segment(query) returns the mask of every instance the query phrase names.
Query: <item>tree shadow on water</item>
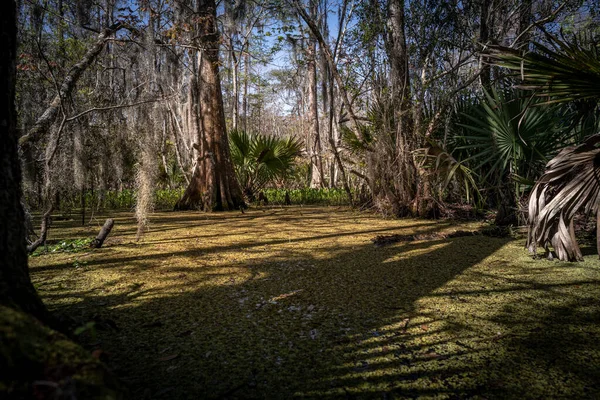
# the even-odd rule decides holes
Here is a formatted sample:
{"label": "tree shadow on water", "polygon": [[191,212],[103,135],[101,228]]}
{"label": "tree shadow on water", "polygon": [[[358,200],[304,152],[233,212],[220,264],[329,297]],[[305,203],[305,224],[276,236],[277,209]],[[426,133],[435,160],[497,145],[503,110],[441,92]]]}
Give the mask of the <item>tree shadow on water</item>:
{"label": "tree shadow on water", "polygon": [[[50,288],[41,294],[56,309],[84,320],[97,320],[97,337],[86,339],[91,348],[102,348],[104,359],[130,387],[133,398],[195,399],[200,398],[370,398],[435,396],[442,397],[499,396],[518,393],[520,388],[506,383],[518,380],[522,348],[532,348],[528,343],[537,337],[532,329],[554,318],[557,311],[548,305],[547,313],[536,313],[537,301],[526,303],[527,296],[548,289],[534,285],[535,279],[523,272],[522,282],[506,281],[505,274],[513,271],[509,265],[484,261],[506,245],[510,240],[477,236],[400,243],[378,248],[372,244],[317,232],[312,237],[323,237],[318,241],[275,241],[267,239],[253,244],[255,251],[270,245],[274,250],[263,256],[244,245],[244,256],[233,257],[230,252],[179,251],[171,263],[165,255],[159,263],[151,255],[135,265],[121,254],[104,253],[103,261],[96,260],[84,274],[102,274],[112,270],[127,271],[87,287]],[[597,376],[597,369],[589,368],[589,377],[562,369],[555,372],[577,377],[584,383]],[[594,313],[584,315],[577,311],[568,322],[596,318]],[[507,301],[503,296],[510,291],[518,294]],[[436,226],[424,226],[425,232],[436,232]],[[577,372],[592,364],[591,360],[577,367]],[[39,273],[58,273],[62,270],[40,270]],[[555,330],[552,335],[565,335],[565,330]],[[516,376],[501,373],[509,368]],[[524,359],[536,357],[536,349]],[[502,319],[512,314],[512,322]],[[552,290],[566,290],[557,285]],[[520,310],[511,314],[510,307]]]}

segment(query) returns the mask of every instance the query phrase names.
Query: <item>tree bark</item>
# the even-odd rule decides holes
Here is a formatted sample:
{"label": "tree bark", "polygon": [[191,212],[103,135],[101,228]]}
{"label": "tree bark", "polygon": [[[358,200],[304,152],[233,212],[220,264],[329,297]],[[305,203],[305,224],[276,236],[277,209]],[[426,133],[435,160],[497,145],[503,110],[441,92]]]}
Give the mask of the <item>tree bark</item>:
{"label": "tree bark", "polygon": [[248,111],[249,113],[248,100],[249,78],[251,73],[250,66],[251,62],[248,50],[243,54],[244,68],[243,83],[243,87],[242,102],[241,107],[243,118],[243,130],[248,132]]}
{"label": "tree bark", "polygon": [[21,206],[21,172],[18,154],[18,142],[16,126],[15,95],[16,25],[16,5],[14,0],[0,1],[0,77],[0,106],[0,222],[0,281],[0,304],[17,308],[36,317],[43,322],[50,324],[54,322],[45,306],[37,294],[31,282],[28,269],[26,247],[26,232],[23,210]]}
{"label": "tree bark", "polygon": [[411,89],[409,69],[409,57],[405,31],[405,11],[404,0],[388,0],[388,15],[387,24],[388,28],[387,49],[390,65],[391,90],[395,113],[394,117],[395,121],[394,154],[390,157],[391,165],[390,177],[393,187],[383,188],[381,193],[387,197],[393,193],[392,197],[387,200],[393,205],[394,213],[400,216],[410,213],[411,208],[413,213],[418,210],[419,195],[426,195],[418,191],[418,174],[412,153],[418,146],[416,133],[414,131],[414,124],[412,112]]}
{"label": "tree bark", "polygon": [[[388,7],[388,18],[387,23],[389,32],[388,37],[388,54],[391,72],[390,70],[392,88],[392,92],[395,97],[394,102],[398,104],[401,112],[408,110],[411,105],[411,94],[409,70],[408,55],[408,50],[406,42],[405,27],[405,13],[403,0],[389,0]],[[402,120],[409,122],[410,117],[408,116]]]}
{"label": "tree bark", "polygon": [[228,37],[229,41],[228,46],[229,64],[231,75],[232,92],[231,95],[231,114],[232,130],[238,130],[239,110],[239,69],[240,59],[237,57],[235,48],[236,40],[239,34],[238,30],[239,28],[237,23],[236,25],[235,11],[236,5],[234,1],[229,0],[224,2],[224,9],[225,13],[224,18],[224,31]]}
{"label": "tree bark", "polygon": [[239,61],[235,55],[235,52],[232,48],[231,55],[233,59],[232,64],[232,129],[237,131],[239,123]]}
{"label": "tree bark", "polygon": [[198,13],[201,17],[198,23],[199,48],[201,49],[198,55],[199,71],[199,95],[198,108],[193,111],[198,112],[199,129],[197,133],[197,142],[195,146],[198,155],[191,180],[183,196],[175,205],[175,209],[180,210],[198,209],[206,211],[231,210],[245,207],[242,192],[235,176],[231,160],[227,135],[219,73],[219,36],[216,23],[216,8],[214,0],[198,0]]}

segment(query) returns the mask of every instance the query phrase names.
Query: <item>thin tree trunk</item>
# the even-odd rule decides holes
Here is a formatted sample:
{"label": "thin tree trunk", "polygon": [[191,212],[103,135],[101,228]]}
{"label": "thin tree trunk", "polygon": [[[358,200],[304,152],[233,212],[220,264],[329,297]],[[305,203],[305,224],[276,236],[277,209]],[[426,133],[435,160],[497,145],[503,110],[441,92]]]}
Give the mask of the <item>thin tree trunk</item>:
{"label": "thin tree trunk", "polygon": [[46,243],[47,236],[50,223],[50,218],[51,214],[54,209],[54,205],[50,203],[50,205],[46,212],[43,214],[42,219],[39,238],[31,244],[32,245],[27,246],[27,252],[32,253],[40,246]]}
{"label": "thin tree trunk", "polygon": [[[327,118],[327,122],[332,120],[327,117],[330,111],[329,104],[333,100],[329,98],[329,85],[331,81],[329,69],[323,47],[319,45],[319,65],[321,82],[321,100],[323,118]],[[321,21],[320,25],[324,37],[329,37],[328,16],[328,4],[327,0],[323,0],[322,9],[325,10],[321,15]],[[334,158],[329,164],[330,175],[329,186],[334,188],[336,185],[336,163]],[[326,123],[321,125],[324,127],[321,131],[326,130],[326,133],[323,134],[331,144],[332,132],[332,123]],[[322,170],[322,177],[323,185],[326,186],[326,181]]]}
{"label": "thin tree trunk", "polygon": [[307,13],[301,4],[299,4],[298,0],[294,0],[294,4],[298,12],[309,28],[314,37],[322,48],[325,57],[329,66],[332,75],[338,87],[343,103],[347,110],[354,129],[354,133],[359,140],[363,141],[363,136],[360,127],[361,126],[354,112],[350,98],[347,92],[343,81],[335,63],[334,58],[328,45],[325,41],[315,22]]}
{"label": "thin tree trunk", "polygon": [[238,83],[239,79],[239,63],[236,57],[235,58],[234,50],[232,50],[233,63],[232,70],[232,129],[237,131],[239,122],[239,87]]}
{"label": "thin tree trunk", "polygon": [[184,161],[182,155],[182,150],[180,150],[180,144],[182,143],[185,150],[190,151],[186,146],[186,141],[183,128],[180,123],[173,107],[167,102],[167,107],[170,113],[170,118],[172,122],[173,128],[173,136],[174,148],[177,162],[179,167],[182,172],[187,185],[189,185],[190,181],[188,174],[186,170]]}
{"label": "thin tree trunk", "polygon": [[[329,87],[330,96],[329,97],[330,101],[329,108],[329,129],[331,133],[329,137],[329,142],[333,152],[335,162],[334,166],[337,165],[337,170],[341,176],[342,183],[348,197],[350,204],[353,205],[354,201],[351,189],[347,177],[345,169],[338,148],[339,133],[337,127],[337,120],[334,126],[335,111],[334,85],[333,78],[330,76],[331,81]],[[332,182],[336,182],[337,177],[333,176]],[[335,174],[335,171],[331,172]],[[334,187],[333,183],[331,187]]]}
{"label": "thin tree trunk", "polygon": [[318,95],[316,65],[316,41],[311,37],[307,50],[307,74],[309,114],[310,128],[309,143],[311,150],[311,175],[310,188],[321,188],[323,185],[322,146],[321,147],[318,107]]}
{"label": "thin tree trunk", "polygon": [[383,193],[388,199],[395,209],[393,212],[398,215],[408,214],[411,207],[415,211],[415,200],[418,201],[417,174],[412,152],[416,147],[417,136],[414,131],[414,124],[412,112],[411,91],[408,57],[409,57],[405,33],[405,12],[403,0],[389,0],[388,7],[388,22],[389,33],[387,41],[387,49],[390,62],[390,68],[392,92],[392,100],[395,112],[395,139],[394,143],[395,153],[392,159],[392,177],[394,184],[394,188],[383,188]]}
{"label": "thin tree trunk", "polygon": [[[483,47],[488,45],[490,33],[489,28],[489,12],[491,0],[482,0],[480,14],[480,36],[479,40],[483,51]],[[480,76],[480,80],[481,84],[484,89],[488,90],[490,89],[491,75],[491,67],[483,56],[480,56],[481,72]]]}
{"label": "thin tree trunk", "polygon": [[244,57],[244,71],[245,69],[244,78],[244,86],[242,102],[242,110],[244,119],[243,122],[243,130],[246,131],[248,130],[247,122],[248,120],[248,90],[250,70],[250,60],[248,52],[246,52],[243,57]]}

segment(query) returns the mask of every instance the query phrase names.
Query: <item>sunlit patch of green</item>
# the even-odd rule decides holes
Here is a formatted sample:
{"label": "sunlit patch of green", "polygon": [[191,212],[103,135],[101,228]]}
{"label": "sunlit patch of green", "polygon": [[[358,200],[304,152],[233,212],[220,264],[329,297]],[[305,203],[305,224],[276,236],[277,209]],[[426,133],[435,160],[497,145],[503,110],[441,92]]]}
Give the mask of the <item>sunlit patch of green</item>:
{"label": "sunlit patch of green", "polygon": [[33,257],[38,256],[45,253],[59,253],[63,252],[68,253],[72,253],[84,251],[88,249],[91,242],[92,242],[92,238],[79,238],[77,239],[62,240],[58,242],[58,243],[46,246],[38,247],[31,256]]}
{"label": "sunlit patch of green", "polygon": [[[49,307],[81,319],[81,326],[93,320],[101,347],[112,356],[108,362],[140,398],[149,395],[170,399],[199,398],[383,397],[482,397],[488,398],[555,397],[588,398],[600,395],[599,328],[600,308],[600,270],[595,256],[587,256],[584,263],[572,264],[530,259],[520,240],[475,236],[403,242],[377,248],[370,240],[378,235],[415,235],[479,229],[477,223],[457,224],[450,221],[389,220],[343,208],[291,207],[264,207],[240,213],[155,213],[143,242],[135,243],[135,222],[128,213],[117,213],[115,227],[104,248],[76,254],[54,253],[30,259],[32,279]],[[96,235],[104,215],[94,227],[79,228],[75,221],[58,221],[50,232],[52,241]]]}
{"label": "sunlit patch of green", "polygon": [[292,205],[313,205],[317,204],[321,205],[338,206],[346,206],[350,203],[347,194],[344,189],[328,188],[303,188],[299,189],[267,189],[263,190],[270,204],[278,205],[282,205],[286,203],[286,192]]}

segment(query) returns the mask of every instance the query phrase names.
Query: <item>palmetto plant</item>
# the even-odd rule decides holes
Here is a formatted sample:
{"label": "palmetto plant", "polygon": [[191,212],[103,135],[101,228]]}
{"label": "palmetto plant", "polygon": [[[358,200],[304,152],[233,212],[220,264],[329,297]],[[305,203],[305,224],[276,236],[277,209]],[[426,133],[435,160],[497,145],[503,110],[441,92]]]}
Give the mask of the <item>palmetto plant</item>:
{"label": "palmetto plant", "polygon": [[432,179],[432,182],[437,183],[437,187],[432,189],[438,196],[441,199],[443,192],[449,187],[451,183],[456,183],[466,197],[467,204],[474,200],[478,206],[482,197],[476,181],[475,173],[463,162],[454,157],[451,152],[447,150],[443,144],[432,138],[427,138],[425,147],[418,149],[414,152],[420,167],[429,173]]}
{"label": "palmetto plant", "polygon": [[[529,202],[529,230],[527,247],[534,254],[538,246],[545,248],[549,255],[549,245],[553,247],[560,260],[569,261],[582,260],[582,255],[575,238],[573,219],[578,211],[595,212],[598,217],[600,181],[600,136],[591,136],[582,145],[565,148],[546,165],[546,170],[533,189]],[[566,42],[555,38],[551,41],[556,50],[537,44],[538,53],[522,54],[512,49],[496,47],[491,55],[497,64],[513,70],[519,75],[523,82],[521,87],[535,91],[547,103],[577,102],[586,104],[586,116],[580,112],[575,114],[573,120],[598,116],[597,104],[600,99],[600,59],[597,43],[586,48],[577,40]],[[599,223],[597,236],[600,232]]]}
{"label": "palmetto plant", "polygon": [[539,107],[540,100],[521,90],[507,89],[491,89],[480,102],[463,111],[461,120],[457,125],[463,128],[463,133],[458,138],[457,150],[468,156],[464,161],[469,163],[474,171],[478,171],[483,181],[493,187],[499,187],[510,178],[514,187],[514,195],[519,196],[524,186],[531,186],[534,178],[538,176],[544,165],[559,149],[567,145],[570,138],[565,134],[566,128],[561,111],[558,106]]}
{"label": "palmetto plant", "polygon": [[517,50],[499,46],[492,47],[490,56],[497,65],[505,67],[515,71],[522,81],[520,88],[534,90],[537,96],[546,98],[548,103],[568,102],[578,100],[591,100],[597,102],[600,98],[600,50],[597,43],[585,45],[583,39],[573,38],[570,42],[549,36],[553,48],[537,43],[533,43],[537,51],[524,54]]}
{"label": "palmetto plant", "polygon": [[228,134],[232,160],[238,180],[245,194],[250,201],[254,200],[256,194],[267,185],[278,179],[283,179],[292,171],[296,158],[300,154],[302,147],[301,142],[294,138],[279,138],[272,136],[250,134],[244,131],[233,131]]}

